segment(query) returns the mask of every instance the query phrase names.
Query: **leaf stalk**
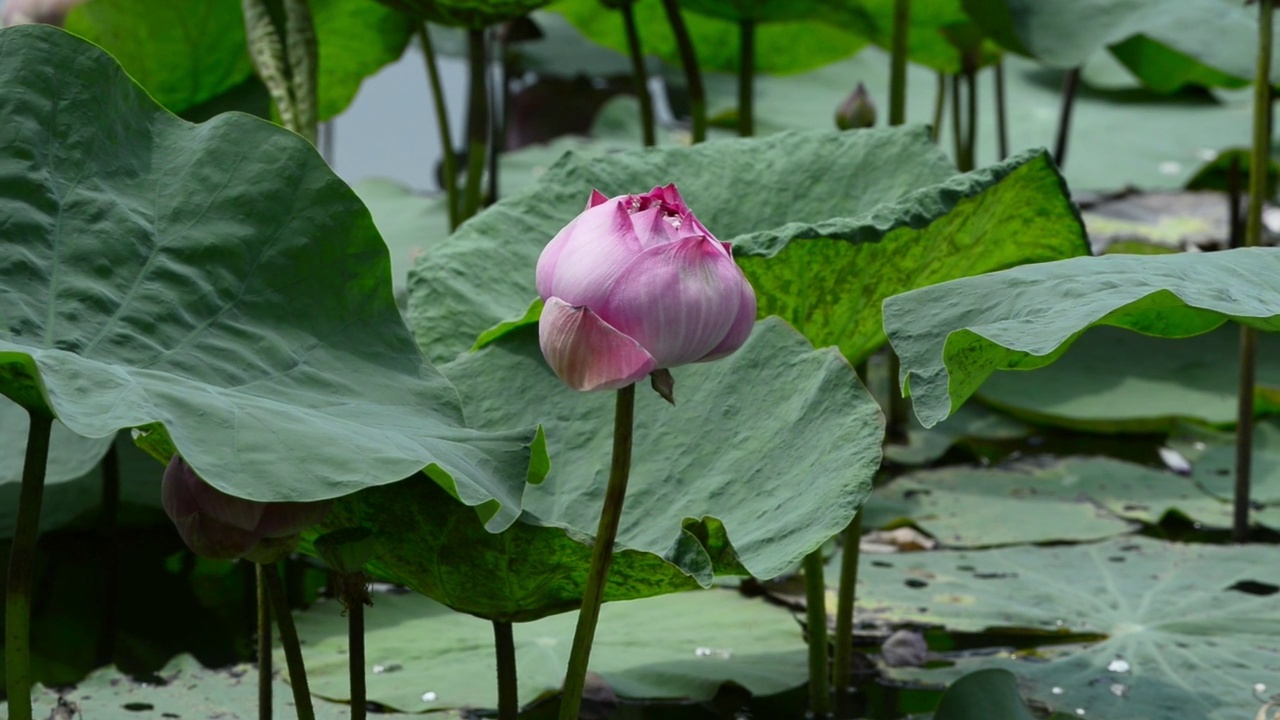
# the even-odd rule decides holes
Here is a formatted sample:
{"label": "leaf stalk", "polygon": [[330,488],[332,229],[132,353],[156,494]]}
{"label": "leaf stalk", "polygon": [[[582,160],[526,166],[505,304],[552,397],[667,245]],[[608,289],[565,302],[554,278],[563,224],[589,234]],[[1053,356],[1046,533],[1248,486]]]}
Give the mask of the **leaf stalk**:
{"label": "leaf stalk", "polygon": [[39,522],[53,417],[43,413],[29,411],[29,425],[15,530],[11,546],[6,589],[5,622],[5,664],[9,719],[14,720],[32,720],[30,622],[32,584],[39,531]]}

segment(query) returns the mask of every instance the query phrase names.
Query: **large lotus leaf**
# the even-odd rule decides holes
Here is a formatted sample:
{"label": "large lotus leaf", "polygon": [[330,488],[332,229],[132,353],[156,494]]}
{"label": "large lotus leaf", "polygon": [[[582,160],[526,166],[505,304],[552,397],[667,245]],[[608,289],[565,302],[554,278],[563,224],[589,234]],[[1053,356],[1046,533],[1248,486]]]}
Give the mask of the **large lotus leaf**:
{"label": "large lotus leaf", "polygon": [[[639,699],[710,700],[724,683],[733,683],[757,695],[774,694],[801,686],[807,678],[802,634],[791,614],[762,601],[744,598],[732,591],[720,589],[683,593],[648,600],[607,604],[602,610],[589,664],[619,696]],[[496,707],[493,631],[488,622],[458,614],[421,596],[379,594],[366,614],[366,654],[375,671],[367,676],[369,699],[399,711]],[[577,619],[576,612],[513,626],[520,695],[521,705],[560,690]],[[311,690],[322,698],[348,699],[347,621],[334,603],[321,603],[295,615]]]}
{"label": "large lotus leaf", "polygon": [[[1012,465],[998,468],[975,468],[954,466],[907,474],[876,490],[865,508],[864,525],[879,526],[905,518],[948,547],[972,547],[1027,543],[1095,540],[1129,532],[1137,526],[1101,508],[1083,483],[1106,485],[1107,477],[1090,466],[1078,467]],[[1185,479],[1171,476],[1185,490],[1195,491]],[[1097,469],[1105,472],[1106,464]]]}
{"label": "large lotus leaf", "polygon": [[[258,686],[256,669],[250,664],[215,670],[205,668],[191,655],[179,655],[150,677],[140,680],[111,667],[98,669],[73,687],[37,688],[33,696],[34,716],[51,718],[74,717],[86,713],[97,720],[136,720],[140,717],[199,717],[226,720],[251,720],[258,717]],[[272,683],[272,701],[274,717],[291,717],[295,712],[291,687],[280,678]],[[313,697],[316,720],[341,720],[350,716],[350,706]],[[432,720],[457,720],[458,716],[453,714],[432,715]],[[60,702],[71,703],[71,709],[64,709]]]}
{"label": "large lotus leaf", "polygon": [[[847,363],[831,349],[816,351],[786,324],[771,318],[758,323],[747,345],[726,360],[675,369],[677,406],[673,408],[645,388],[638,398],[633,460],[627,503],[618,537],[619,554],[606,598],[625,600],[711,584],[714,573],[749,574],[768,579],[784,572],[847,524],[870,490],[870,480],[879,465],[883,423],[877,404],[860,386]],[[525,513],[508,531],[485,540],[463,508],[405,483],[360,494],[340,502],[326,522],[331,527],[365,525],[377,533],[380,551],[373,568],[454,608],[485,617],[526,620],[570,609],[580,603],[608,472],[614,403],[612,393],[576,393],[563,386],[544,364],[533,327],[523,328],[442,368],[456,382],[472,424],[483,429],[533,415],[544,419],[553,465],[548,481],[524,494]]]}
{"label": "large lotus leaf", "polygon": [[381,179],[368,179],[355,183],[352,187],[373,216],[377,229],[388,246],[391,257],[394,288],[398,297],[405,292],[408,270],[417,256],[428,246],[445,238],[450,232],[446,198],[442,196],[427,196],[419,194],[397,182]]}
{"label": "large lotus leaf", "polygon": [[1280,296],[1273,279],[1280,270],[1280,248],[1245,248],[1208,254],[1116,255],[1077,258],[1022,267],[923,288],[884,301],[884,326],[901,360],[901,380],[909,385],[918,418],[928,428],[966,401],[996,369],[1031,369],[1048,365],[1061,356],[1081,333],[1094,325],[1112,325],[1159,337],[1189,337],[1212,330],[1231,319],[1268,331],[1280,330]]}
{"label": "large lotus leaf", "polygon": [[[763,23],[756,30],[756,70],[760,73],[793,73],[817,68],[850,55],[866,44],[865,37],[847,26],[843,27],[824,18],[806,20],[792,19]],[[740,61],[740,31],[735,23],[686,11],[683,16],[696,51],[700,68],[705,71],[736,72]],[[593,41],[623,53],[628,50],[623,20],[619,13],[605,10],[599,0],[557,0],[546,9],[562,15]],[[658,57],[669,64],[679,67],[680,55],[661,0],[636,0],[633,7],[644,53]],[[773,0],[768,6],[782,9],[784,16],[791,0]],[[803,6],[817,5],[815,0],[797,3]],[[847,0],[838,0],[837,6],[851,6]],[[836,16],[847,17],[852,13],[846,10]]]}
{"label": "large lotus leaf", "polygon": [[[688,147],[619,153],[600,159],[565,156],[526,191],[502,201],[462,227],[450,239],[424,252],[410,278],[410,317],[425,352],[434,360],[452,359],[486,329],[524,315],[533,294],[536,260],[547,240],[578,213],[593,186],[612,196],[674,181],[704,224],[721,239],[734,243],[735,256],[757,290],[761,316],[778,313],[818,345],[837,344],[851,361],[858,361],[884,342],[878,305],[883,298],[910,287],[1029,262],[1072,256],[1088,252],[1079,220],[1049,159],[1042,153],[1028,153],[991,168],[958,177],[921,127],[856,132],[790,132],[757,139],[730,140]],[[764,175],[756,171],[764,163],[772,169]],[[749,182],[726,182],[724,178],[749,178]]]}
{"label": "large lotus leaf", "polygon": [[317,500],[400,479],[425,468],[469,505],[484,503],[495,528],[509,523],[518,512],[523,483],[545,465],[536,430],[488,434],[465,429],[455,388],[422,359],[400,317],[391,292],[388,254],[365,208],[304,139],[253,117],[230,113],[198,126],[183,122],[154,103],[102,50],[57,29],[27,26],[0,31],[0,74],[12,80],[0,89],[0,188],[0,215],[8,221],[0,243],[0,318],[0,391],[28,409],[51,414],[80,436],[106,437],[123,428],[144,427],[142,442],[159,459],[178,449],[209,482],[233,494],[259,500]]}
{"label": "large lotus leaf", "polygon": [[[55,420],[41,506],[40,526],[43,532],[62,527],[75,520],[84,519],[100,506],[103,488],[102,467],[106,453],[114,442],[117,452],[115,457],[121,482],[121,501],[158,508],[160,500],[160,477],[164,467],[135,447],[126,432],[116,437],[85,438],[75,434]],[[12,537],[17,519],[18,499],[29,421],[28,411],[0,395],[0,538]]]}
{"label": "large lotus leaf", "polygon": [[1023,694],[1054,709],[1089,717],[1161,720],[1192,717],[1219,720],[1252,716],[1262,703],[1253,696],[1256,682],[1273,687],[1280,662],[1280,606],[1271,594],[1280,583],[1273,547],[1185,545],[1132,536],[1093,544],[1044,547],[1024,546],[982,551],[945,551],[905,554],[864,565],[860,572],[860,612],[891,622],[925,623],[973,633],[990,628],[1026,628],[1052,634],[1065,631],[1105,636],[1101,641],[1089,645],[1037,650],[1037,658],[1012,660],[1007,652],[983,656],[973,655],[956,667],[941,670],[889,669],[895,677],[939,681],[982,667],[1003,667],[1021,676]]}
{"label": "large lotus leaf", "polygon": [[377,0],[385,5],[421,20],[448,26],[463,27],[477,30],[519,18],[551,2],[551,0]]}
{"label": "large lotus leaf", "polygon": [[[991,375],[977,392],[978,399],[1016,416],[1042,424],[1096,432],[1166,432],[1183,419],[1218,425],[1235,424],[1238,415],[1239,331],[1234,325],[1227,325],[1202,335],[1178,339],[1153,337],[1110,327],[1096,327],[1078,338],[1067,353],[1052,364],[1033,372],[998,372]],[[1256,374],[1260,394],[1272,394],[1280,389],[1280,337],[1264,334],[1259,337]]]}
{"label": "large lotus leaf", "polygon": [[[156,100],[173,112],[180,112],[221,95],[249,79],[253,72],[246,45],[244,24],[239,0],[207,0],[178,4],[169,0],[95,0],[77,6],[68,14],[66,28],[109,51]],[[310,0],[319,50],[318,98],[320,119],[329,119],[344,110],[354,97],[363,79],[401,56],[414,28],[406,16],[369,0]]]}
{"label": "large lotus leaf", "polygon": [[1054,67],[1069,68],[1080,66],[1097,51],[1115,45],[1117,58],[1148,85],[1159,90],[1175,89],[1188,82],[1237,85],[1253,76],[1257,47],[1257,10],[1229,0],[1182,0],[1173,3],[1162,0],[963,0],[965,9],[988,34],[1010,50],[1033,56]]}

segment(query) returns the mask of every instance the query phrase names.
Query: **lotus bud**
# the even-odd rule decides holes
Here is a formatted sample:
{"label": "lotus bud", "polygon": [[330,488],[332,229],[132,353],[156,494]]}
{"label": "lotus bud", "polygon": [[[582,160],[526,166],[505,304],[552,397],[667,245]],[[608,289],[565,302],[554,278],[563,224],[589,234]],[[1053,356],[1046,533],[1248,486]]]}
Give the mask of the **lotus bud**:
{"label": "lotus bud", "polygon": [[0,3],[3,7],[3,12],[0,16],[0,27],[10,27],[24,24],[41,23],[61,27],[64,23],[67,13],[75,6],[85,2],[85,0],[9,0]]}
{"label": "lotus bud", "polygon": [[323,520],[330,506],[330,502],[259,502],[236,497],[221,491],[206,483],[180,456],[175,453],[165,471],[162,483],[162,505],[187,546],[199,556],[216,559],[246,558],[256,562],[275,562],[295,550],[302,530]]}
{"label": "lotus bud", "polygon": [[863,83],[859,82],[854,91],[837,110],[835,120],[837,127],[841,130],[846,130],[858,128],[868,128],[874,126],[876,119],[876,109]]}
{"label": "lotus bud", "polygon": [[594,190],[584,211],[559,232],[543,250],[535,270],[538,294],[545,302],[539,326],[540,345],[547,362],[560,379],[574,389],[585,391],[619,389],[659,370],[726,357],[743,345],[755,324],[756,298],[752,287],[734,261],[730,245],[716,239],[691,212],[673,184],[638,195],[624,195],[608,198]]}

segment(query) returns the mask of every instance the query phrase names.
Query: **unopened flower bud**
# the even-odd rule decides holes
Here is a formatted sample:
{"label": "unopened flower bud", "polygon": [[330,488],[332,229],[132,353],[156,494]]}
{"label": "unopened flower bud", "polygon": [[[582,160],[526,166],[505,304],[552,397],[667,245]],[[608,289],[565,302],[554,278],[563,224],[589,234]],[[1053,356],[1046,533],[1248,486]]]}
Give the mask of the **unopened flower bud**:
{"label": "unopened flower bud", "polygon": [[863,83],[859,82],[854,91],[837,110],[835,117],[836,124],[839,129],[844,130],[859,128],[866,128],[874,126],[876,119],[876,109]]}
{"label": "unopened flower bud", "polygon": [[259,502],[236,497],[219,490],[205,482],[179,455],[175,454],[165,471],[162,484],[162,505],[187,546],[199,556],[215,559],[247,558],[255,562],[275,562],[295,550],[301,530],[322,521],[330,506],[330,502]]}

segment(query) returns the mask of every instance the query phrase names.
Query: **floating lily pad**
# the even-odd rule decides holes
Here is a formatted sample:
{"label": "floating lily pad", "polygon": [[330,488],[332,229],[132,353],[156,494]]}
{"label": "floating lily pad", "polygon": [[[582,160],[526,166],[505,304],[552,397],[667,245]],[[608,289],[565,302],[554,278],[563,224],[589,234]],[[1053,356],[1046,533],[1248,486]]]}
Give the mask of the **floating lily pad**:
{"label": "floating lily pad", "polygon": [[[728,590],[707,590],[603,606],[589,665],[622,698],[709,700],[725,682],[732,682],[757,695],[773,694],[801,686],[807,679],[806,652],[800,627],[788,612]],[[426,710],[496,707],[493,636],[490,623],[453,612],[423,597],[411,595],[378,595],[365,616],[368,698],[398,711],[419,712]],[[560,690],[577,618],[573,613],[513,626],[521,705]],[[323,698],[348,699],[347,623],[335,603],[321,603],[295,615],[312,691]]]}
{"label": "floating lily pad", "polygon": [[[516,517],[525,481],[539,479],[546,463],[536,428],[490,435],[465,428],[455,388],[419,354],[393,300],[387,251],[367,211],[307,142],[294,134],[246,115],[227,114],[197,126],[181,121],[154,103],[105,52],[78,38],[47,26],[24,26],[0,31],[0,74],[13,80],[0,88],[0,126],[7,129],[0,211],[11,231],[0,238],[0,275],[8,278],[0,302],[0,392],[32,411],[49,414],[83,437],[112,437],[123,428],[142,428],[139,442],[160,460],[179,449],[211,485],[249,499],[303,501],[339,496],[368,486],[392,482],[424,469],[469,505],[486,504],[481,514],[498,530]],[[27,72],[31,68],[64,68],[67,72]]]}
{"label": "floating lily pad", "polygon": [[1106,636],[1098,643],[1037,650],[1039,657],[1016,661],[1007,652],[963,658],[955,667],[938,670],[886,668],[896,678],[944,682],[964,672],[986,667],[1009,669],[1020,677],[1024,695],[1057,710],[1104,718],[1203,718],[1217,720],[1251,717],[1261,705],[1254,697],[1254,684],[1274,685],[1280,665],[1280,611],[1273,595],[1280,586],[1272,547],[1185,545],[1134,537],[1076,546],[1016,547],[983,551],[940,551],[906,554],[863,565],[858,598],[864,615],[892,622],[921,623],[974,632],[992,628],[1022,628],[1046,633],[1046,640],[1063,631]]}
{"label": "floating lily pad", "polygon": [[903,387],[909,387],[919,420],[928,427],[943,419],[968,398],[997,369],[1035,369],[1055,362],[1086,329],[1099,325],[1114,325],[1152,336],[1177,338],[1200,335],[1232,319],[1266,331],[1280,330],[1280,297],[1273,280],[1280,267],[1280,248],[1247,248],[1207,254],[1175,254],[1155,256],[1107,255],[1031,265],[927,287],[887,299],[884,304],[884,325],[901,360]]}
{"label": "floating lily pad", "polygon": [[[141,718],[219,718],[223,720],[251,720],[259,717],[257,668],[246,664],[218,670],[206,668],[188,654],[175,658],[154,675],[164,682],[139,681],[111,667],[99,669],[73,687],[54,689],[37,687],[33,699],[33,715],[43,718],[78,718],[82,716],[103,720],[137,720]],[[272,701],[274,717],[290,717],[296,713],[290,686],[278,678],[273,684]],[[350,706],[313,698],[316,720],[341,720],[350,716]],[[457,715],[433,715],[433,720],[456,720]]]}
{"label": "floating lily pad", "polygon": [[[870,481],[879,466],[883,424],[878,406],[857,381],[847,362],[831,349],[815,351],[800,335],[775,318],[759,322],[743,349],[723,360],[674,369],[677,404],[674,408],[643,387],[637,400],[633,464],[618,540],[622,553],[611,575],[607,599],[635,598],[711,584],[714,574],[750,574],[763,578],[778,576],[847,525],[870,490]],[[326,522],[332,527],[363,525],[376,531],[381,552],[372,567],[456,609],[489,618],[528,620],[577,607],[581,600],[609,468],[614,394],[571,392],[553,375],[539,351],[536,328],[527,326],[442,368],[456,382],[472,425],[484,429],[535,415],[544,421],[553,469],[545,483],[524,493],[524,515],[506,532],[488,538],[463,506],[404,482],[341,500]]]}
{"label": "floating lily pad", "polygon": [[[1230,527],[1232,523],[1232,501],[1234,497],[1236,454],[1236,434],[1180,425],[1170,437],[1170,445],[1184,453],[1192,462],[1191,478],[1207,493],[1212,496],[1220,509],[1217,515],[1204,518],[1188,513],[1195,519],[1217,527]],[[1273,528],[1280,528],[1280,425],[1274,419],[1255,423],[1252,448],[1250,494],[1251,507],[1250,516],[1251,522]]]}

